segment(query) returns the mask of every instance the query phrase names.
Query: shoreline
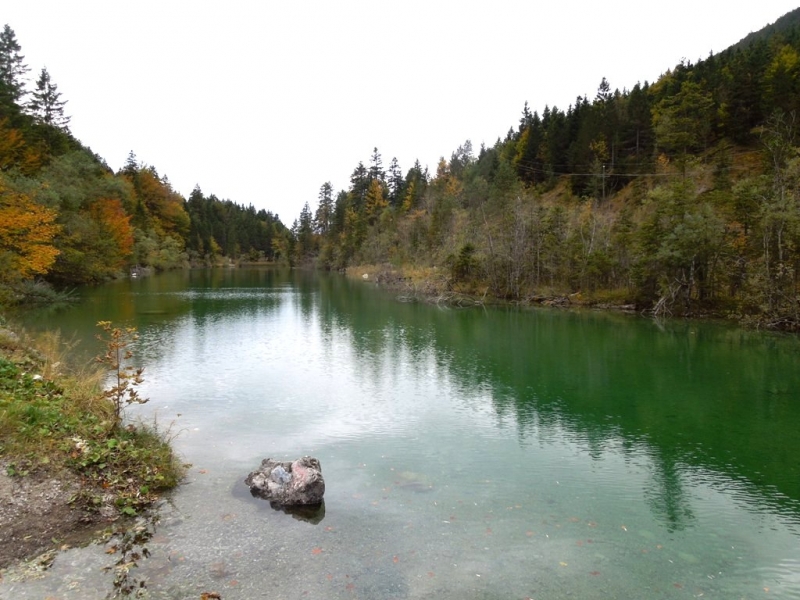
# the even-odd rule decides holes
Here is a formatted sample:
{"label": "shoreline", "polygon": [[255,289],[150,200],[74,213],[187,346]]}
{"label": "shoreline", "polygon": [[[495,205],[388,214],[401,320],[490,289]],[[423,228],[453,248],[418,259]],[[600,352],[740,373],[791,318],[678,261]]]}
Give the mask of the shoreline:
{"label": "shoreline", "polygon": [[119,519],[118,515],[112,516],[113,504],[108,502],[105,519],[99,512],[94,513],[73,501],[83,490],[82,480],[71,471],[42,469],[21,477],[13,477],[8,474],[9,460],[3,459],[0,463],[0,536],[0,579],[3,572],[22,563],[29,562],[44,567],[52,557],[52,552],[89,544],[100,536],[102,529],[107,528]]}
{"label": "shoreline", "polygon": [[0,579],[8,569],[27,561],[43,564],[52,559],[52,552],[90,543],[113,530],[124,529],[130,517],[145,514],[168,492],[180,483],[184,471],[165,434],[148,425],[113,426],[113,407],[100,386],[105,372],[97,367],[80,369],[64,367],[67,349],[56,334],[49,334],[49,341],[35,342],[19,332],[0,325],[0,503]]}
{"label": "shoreline", "polygon": [[[608,302],[600,300],[587,300],[580,292],[572,293],[563,293],[535,294],[520,300],[511,300],[490,295],[488,286],[484,286],[483,291],[454,289],[440,269],[435,267],[422,270],[412,270],[375,265],[359,265],[346,268],[345,275],[349,278],[375,284],[393,292],[399,292],[399,301],[416,301],[434,304],[442,304],[459,307],[480,306],[505,306],[528,307],[542,306],[554,308],[604,310],[634,314],[647,314],[647,311],[639,310],[632,302]],[[708,318],[720,318],[709,314]]]}

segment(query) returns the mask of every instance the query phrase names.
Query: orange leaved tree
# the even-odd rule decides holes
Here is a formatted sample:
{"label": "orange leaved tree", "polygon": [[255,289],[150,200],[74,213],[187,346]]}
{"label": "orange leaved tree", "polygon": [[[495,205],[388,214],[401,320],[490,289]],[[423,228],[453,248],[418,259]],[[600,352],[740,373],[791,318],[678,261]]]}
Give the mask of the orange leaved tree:
{"label": "orange leaved tree", "polygon": [[134,230],[130,223],[131,217],[127,215],[120,200],[115,198],[103,198],[94,202],[91,207],[91,212],[101,229],[110,239],[107,258],[110,264],[117,268],[122,268],[125,264],[125,260],[131,255],[134,242]]}
{"label": "orange leaved tree", "polygon": [[9,283],[45,274],[54,262],[59,252],[52,243],[60,228],[55,222],[57,216],[56,212],[36,203],[25,194],[10,190],[0,175],[0,283]]}

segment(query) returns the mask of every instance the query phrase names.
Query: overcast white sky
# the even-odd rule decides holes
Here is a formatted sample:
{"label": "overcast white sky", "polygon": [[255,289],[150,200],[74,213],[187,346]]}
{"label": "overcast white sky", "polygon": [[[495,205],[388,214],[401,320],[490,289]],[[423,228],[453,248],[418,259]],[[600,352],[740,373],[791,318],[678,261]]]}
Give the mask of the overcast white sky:
{"label": "overcast white sky", "polygon": [[620,90],[657,77],[684,58],[693,61],[724,49],[798,6],[793,0],[746,2],[705,0],[571,2],[520,0],[449,1],[229,1],[7,0],[0,16],[16,32],[33,82],[45,65],[67,104],[73,134],[118,170],[132,149],[142,163],[156,167],[186,197],[197,183],[204,193],[274,211],[290,226],[306,201],[315,209],[320,185],[330,180],[336,191],[345,187],[359,160],[367,165],[374,146],[381,152],[385,168],[396,155],[404,174],[417,158],[434,172],[439,156],[447,156],[467,139],[490,146],[517,123],[525,101],[541,113],[546,103],[566,110],[579,94],[593,97],[602,76]]}

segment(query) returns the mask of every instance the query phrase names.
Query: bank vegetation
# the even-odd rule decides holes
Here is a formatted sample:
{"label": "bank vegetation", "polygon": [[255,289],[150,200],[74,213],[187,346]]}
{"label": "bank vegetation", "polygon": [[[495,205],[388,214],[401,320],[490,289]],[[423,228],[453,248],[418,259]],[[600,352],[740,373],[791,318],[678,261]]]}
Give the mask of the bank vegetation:
{"label": "bank vegetation", "polygon": [[[390,280],[413,289],[429,286],[437,298],[447,294],[495,297],[515,302],[548,302],[630,307],[659,315],[719,315],[762,327],[796,330],[800,327],[798,272],[800,265],[800,163],[798,131],[800,110],[800,11],[796,10],[723,52],[695,62],[683,61],[655,81],[619,91],[603,77],[594,97],[579,96],[566,110],[547,105],[540,113],[524,105],[518,123],[492,145],[475,149],[469,139],[430,171],[417,163],[404,173],[394,158],[386,168],[378,148],[352,171],[349,187],[336,192],[329,183],[322,184],[314,211],[308,203],[292,227],[293,260],[332,269],[378,264]],[[419,273],[432,274],[427,284],[417,282]]]}
{"label": "bank vegetation", "polygon": [[132,371],[128,364],[132,331],[116,329],[107,323],[101,334],[106,340],[108,353],[87,365],[75,365],[69,361],[75,344],[52,332],[34,339],[0,326],[0,512],[0,569],[14,560],[78,539],[85,540],[88,533],[148,510],[161,494],[175,487],[183,476],[183,467],[170,446],[170,426],[159,428],[158,423],[140,424],[123,421],[123,411],[130,403],[143,401],[135,392],[138,369]]}

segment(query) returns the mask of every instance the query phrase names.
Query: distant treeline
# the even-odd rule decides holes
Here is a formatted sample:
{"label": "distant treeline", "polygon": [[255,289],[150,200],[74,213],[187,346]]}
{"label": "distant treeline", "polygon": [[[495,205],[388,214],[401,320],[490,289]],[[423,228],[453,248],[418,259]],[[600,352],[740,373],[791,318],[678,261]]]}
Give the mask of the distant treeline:
{"label": "distant treeline", "polygon": [[321,186],[316,211],[307,204],[293,226],[293,257],[329,268],[368,263],[444,269],[449,287],[521,301],[550,294],[578,294],[598,302],[631,303],[660,314],[712,312],[747,318],[764,325],[794,329],[800,322],[797,273],[800,266],[800,165],[797,146],[797,118],[800,114],[800,9],[726,51],[694,63],[684,61],[652,83],[637,84],[630,90],[614,90],[603,77],[594,98],[580,97],[565,110],[546,106],[540,114],[525,103],[519,122],[492,146],[475,150],[469,140],[440,162],[432,174],[417,163],[404,174],[394,158],[386,169],[376,148],[366,166],[360,162],[351,174],[349,188],[335,192],[328,182]]}
{"label": "distant treeline", "polygon": [[115,174],[104,161],[72,136],[64,101],[46,69],[42,70],[33,88],[28,90],[28,69],[13,31],[7,24],[0,33],[0,304],[23,296],[32,281],[40,279],[62,286],[100,282],[136,266],[167,269],[194,263],[214,263],[219,257],[273,260],[290,245],[290,233],[273,213],[203,195],[197,187],[186,201],[154,167],[140,164],[132,152],[123,168]]}

